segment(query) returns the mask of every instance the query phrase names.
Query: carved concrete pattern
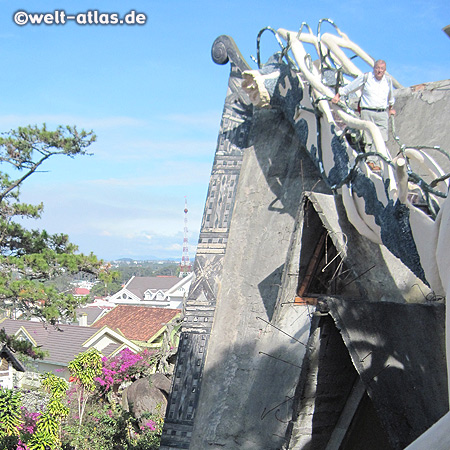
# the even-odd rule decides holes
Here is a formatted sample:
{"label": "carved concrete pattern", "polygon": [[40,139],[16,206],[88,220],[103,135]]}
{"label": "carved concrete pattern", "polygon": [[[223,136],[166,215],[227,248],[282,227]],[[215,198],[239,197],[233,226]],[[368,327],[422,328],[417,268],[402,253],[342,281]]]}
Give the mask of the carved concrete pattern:
{"label": "carved concrete pattern", "polygon": [[189,448],[196,410],[198,403],[206,352],[213,321],[216,304],[217,284],[221,275],[237,188],[244,150],[246,148],[253,108],[247,95],[241,90],[242,72],[250,68],[240,54],[232,39],[226,36],[220,36],[214,43],[212,49],[212,59],[219,64],[231,63],[231,70],[228,88],[204,212],[194,266],[195,279],[191,286],[188,298],[184,306],[184,317],[176,367],[167,409],[160,449],[185,449]]}
{"label": "carved concrete pattern", "polygon": [[195,269],[197,278],[191,287],[189,296],[184,306],[184,320],[182,328],[183,332],[210,333],[212,326],[216,302],[217,285],[218,275],[222,272],[223,258],[222,254],[216,255],[208,254],[206,255],[197,255]]}
{"label": "carved concrete pattern", "polygon": [[193,425],[193,420],[198,401],[199,388],[201,380],[208,339],[209,335],[190,332],[183,332],[180,339],[176,369],[174,375],[171,394],[170,393],[166,414],[163,435],[160,448],[165,449],[188,449],[190,441]]}

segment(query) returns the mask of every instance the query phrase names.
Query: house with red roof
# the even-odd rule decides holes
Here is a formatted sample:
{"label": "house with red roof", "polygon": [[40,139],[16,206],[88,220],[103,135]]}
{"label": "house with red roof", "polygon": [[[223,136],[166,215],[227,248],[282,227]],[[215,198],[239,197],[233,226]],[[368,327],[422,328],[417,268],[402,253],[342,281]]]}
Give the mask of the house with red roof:
{"label": "house with red roof", "polygon": [[73,296],[76,297],[84,297],[89,295],[90,294],[90,290],[86,288],[78,287],[77,287],[73,289]]}
{"label": "house with red roof", "polygon": [[179,328],[178,320],[181,315],[181,309],[162,308],[128,305],[118,305],[90,326],[95,328],[105,327],[114,330],[141,347],[159,347],[162,341],[163,335],[170,325],[175,329]]}
{"label": "house with red roof", "polygon": [[121,290],[111,296],[109,301],[116,304],[143,306],[151,306],[161,308],[177,309],[182,307],[183,300],[187,297],[191,283],[194,277],[194,272],[183,278],[172,276],[142,277],[133,276],[125,285]]}

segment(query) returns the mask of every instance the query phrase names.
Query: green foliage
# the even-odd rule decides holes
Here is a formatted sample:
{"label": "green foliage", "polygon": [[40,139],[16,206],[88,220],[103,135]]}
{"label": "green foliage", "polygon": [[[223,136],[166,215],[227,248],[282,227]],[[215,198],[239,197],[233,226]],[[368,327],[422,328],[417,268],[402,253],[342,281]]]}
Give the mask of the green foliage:
{"label": "green foliage", "polygon": [[71,380],[75,383],[77,394],[79,425],[81,427],[87,403],[89,399],[93,394],[96,388],[95,379],[97,377],[101,374],[102,362],[102,358],[100,352],[94,348],[91,348],[85,352],[78,354],[76,358],[68,364],[68,368],[72,375]]}
{"label": "green foliage", "polygon": [[46,280],[50,279],[61,271],[77,272],[80,268],[89,272],[95,272],[101,264],[94,255],[57,254],[54,250],[47,249],[38,254],[34,254],[17,257],[0,255],[0,301],[3,301],[3,305],[12,309],[18,309],[30,316],[38,317],[51,324],[57,324],[60,318],[73,318],[80,301],[69,294],[59,292],[54,286],[45,284]]}
{"label": "green foliage", "polygon": [[14,182],[10,182],[9,189],[0,196],[0,201],[13,190],[27,177],[33,172],[45,161],[53,155],[65,155],[71,157],[78,155],[88,154],[85,149],[96,140],[96,136],[92,132],[87,132],[83,130],[79,132],[76,127],[60,126],[54,131],[48,130],[45,123],[40,129],[37,125],[33,126],[20,127],[16,130],[12,130],[8,133],[4,133],[0,140],[0,161],[7,163],[17,169],[24,172],[23,176]]}
{"label": "green foliage", "polygon": [[[110,262],[102,267],[98,276],[98,280],[101,282],[97,286],[97,293],[101,293],[101,295],[107,296],[109,292],[109,294],[116,292],[120,289],[120,284],[118,281],[120,277],[120,273],[117,271],[112,271]],[[103,286],[103,290],[100,290],[100,286]],[[119,289],[116,288],[119,286]]]}
{"label": "green foliage", "polygon": [[1,436],[0,434],[0,449],[5,450],[23,450],[21,449],[27,450],[26,448],[18,446],[19,440],[17,436]]}
{"label": "green foliage", "polygon": [[121,263],[118,267],[114,267],[120,274],[120,281],[122,284],[127,282],[132,276],[146,277],[165,276],[179,276],[180,267],[178,263],[166,261],[162,263],[155,261],[145,261],[143,262],[128,264]]}
{"label": "green foliage", "polygon": [[19,436],[19,427],[22,423],[21,416],[21,396],[20,392],[14,392],[13,390],[0,388],[0,437],[9,436]]}
{"label": "green foliage", "polygon": [[73,296],[62,293],[45,282],[60,275],[82,271],[97,275],[102,263],[93,255],[77,254],[78,249],[65,234],[50,234],[43,230],[27,230],[15,220],[19,217],[24,218],[39,219],[43,210],[43,205],[29,205],[19,201],[20,188],[23,182],[34,173],[50,158],[59,155],[71,157],[88,154],[86,150],[96,139],[94,132],[78,131],[76,127],[58,127],[55,131],[48,130],[45,124],[41,127],[34,126],[20,127],[0,136],[0,164],[6,169],[0,172],[0,304],[3,310],[19,310],[29,316],[35,316],[55,325],[61,318],[72,318],[79,303]]}
{"label": "green foliage", "polygon": [[62,437],[62,447],[66,450],[78,449],[101,450],[155,450],[159,448],[163,424],[163,418],[161,414],[147,414],[138,420],[132,417],[129,413],[102,402],[89,403],[86,413],[86,417],[81,428],[74,424],[75,417],[65,425]]}
{"label": "green foliage", "polygon": [[[163,418],[161,414],[148,415],[136,420],[128,412],[123,411],[117,397],[108,397],[111,401],[105,401],[105,382],[110,387],[125,380],[130,380],[147,373],[154,363],[153,359],[155,355],[151,352],[146,351],[136,355],[126,349],[114,357],[100,359],[102,365],[98,366],[98,355],[94,349],[77,356],[68,366],[76,369],[71,370],[74,380],[73,388],[77,395],[78,409],[72,411],[65,426],[62,438],[63,448],[68,450],[77,449],[108,450],[154,450],[159,448],[160,437],[162,432]],[[95,382],[95,391],[88,393],[84,392],[85,407],[83,412],[79,407],[80,401],[80,388],[82,381],[76,378],[80,370],[85,370],[91,366],[96,369],[89,371],[89,378],[83,381],[87,388],[92,387],[91,381]],[[92,374],[96,372],[99,366],[103,370],[92,379]]]}
{"label": "green foliage", "polygon": [[114,294],[118,292],[122,287],[121,281],[116,280],[114,281],[105,283],[103,282],[96,283],[92,288],[89,295],[92,300],[96,297],[101,297]]}
{"label": "green foliage", "polygon": [[38,418],[36,430],[29,441],[27,446],[32,450],[45,450],[46,448],[56,448],[60,442],[61,421],[69,414],[69,408],[63,402],[68,386],[67,382],[63,379],[51,373],[46,373],[41,376],[41,385],[45,390],[51,394],[50,400],[47,405],[44,413]]}
{"label": "green foliage", "polygon": [[35,347],[28,341],[21,340],[14,336],[7,335],[3,327],[0,331],[0,342],[7,345],[11,349],[16,352],[20,353],[20,355],[30,357],[34,359],[43,359],[47,354],[47,352]]}
{"label": "green foliage", "polygon": [[[98,374],[100,355],[95,349],[79,354],[71,364],[74,382],[71,386],[64,380],[48,372],[41,376],[41,385],[51,396],[43,412],[30,412],[21,406],[21,397],[18,392],[8,391],[0,391],[0,450],[86,450],[155,450],[159,449],[163,423],[162,413],[146,414],[137,419],[121,408],[120,403],[111,403],[103,401],[98,392],[90,390],[93,384],[94,374]],[[79,395],[82,384],[86,389],[81,397],[85,402],[85,418],[81,424],[79,403],[72,401],[72,393]],[[142,359],[136,359],[137,368],[128,367],[131,374],[142,369]],[[77,378],[85,370],[90,374],[85,378]],[[131,360],[126,357],[121,363],[127,365]],[[4,416],[12,416],[14,420],[4,421]],[[118,362],[111,358],[111,363]]]}
{"label": "green foliage", "polygon": [[56,399],[60,400],[64,397],[68,388],[68,383],[62,378],[58,377],[52,373],[47,372],[41,376],[41,386],[51,394],[52,399]]}
{"label": "green foliage", "polygon": [[[164,421],[163,417],[160,413],[154,414],[146,413],[139,419],[138,423],[139,433],[135,434],[133,439],[131,439],[129,450],[154,450],[159,449]],[[135,418],[133,422],[137,422]]]}
{"label": "green foliage", "polygon": [[75,380],[74,380],[77,384],[90,391],[94,391],[96,386],[94,380],[101,374],[102,362],[102,357],[100,352],[96,348],[91,348],[85,352],[78,354],[76,358],[69,363],[68,368]]}
{"label": "green foliage", "polygon": [[41,415],[37,423],[37,429],[27,444],[31,450],[47,450],[48,448],[55,449],[58,444],[59,439],[58,434],[59,429],[59,425],[55,419],[51,414],[47,412]]}
{"label": "green foliage", "polygon": [[128,448],[127,442],[128,436],[128,424],[125,416],[117,409],[111,408],[109,404],[93,402],[89,404],[86,413],[86,417],[81,428],[75,423],[76,416],[66,424],[62,437],[63,447],[67,449],[72,448],[96,450],[119,450]]}

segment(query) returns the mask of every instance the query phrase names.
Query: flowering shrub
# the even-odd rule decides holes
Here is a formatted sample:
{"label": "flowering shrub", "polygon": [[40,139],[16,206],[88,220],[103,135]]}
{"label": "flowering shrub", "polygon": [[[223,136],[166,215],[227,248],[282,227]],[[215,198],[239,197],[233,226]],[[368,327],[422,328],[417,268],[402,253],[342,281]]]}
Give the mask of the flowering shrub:
{"label": "flowering shrub", "polygon": [[[16,418],[13,425],[12,421],[3,421],[0,425],[0,448],[4,450],[30,450],[27,444],[36,431],[38,421],[41,416],[41,413],[28,411],[24,406],[21,406],[21,395],[19,391],[14,392],[13,390],[4,390],[5,397],[8,399],[13,399],[14,403],[10,401],[6,408],[5,407],[6,403],[2,405],[2,410],[0,417],[4,416],[6,414]],[[13,407],[14,409],[14,414],[10,414]]]}
{"label": "flowering shrub", "polygon": [[50,393],[43,405],[23,406],[22,399],[31,392],[23,393],[0,389],[0,450],[42,450],[50,448],[54,450],[155,450],[159,448],[163,424],[163,414],[148,414],[136,419],[128,412],[121,409],[118,396],[106,394],[117,392],[122,383],[130,382],[155,372],[155,368],[160,354],[152,350],[146,350],[136,355],[127,348],[112,358],[102,358],[98,352],[93,350],[80,354],[69,364],[72,376],[70,386],[65,380],[50,373],[41,376],[41,386]]}
{"label": "flowering shrub", "polygon": [[37,423],[41,415],[41,412],[31,412],[26,408],[22,406],[21,408],[22,412],[22,417],[23,423],[20,425],[19,430],[21,438],[18,443],[17,450],[21,450],[25,449],[28,450],[28,448],[24,442],[28,442],[28,441],[35,432],[37,427]]}
{"label": "flowering shrub", "polygon": [[120,353],[113,357],[109,358],[103,357],[102,360],[103,365],[101,375],[94,379],[98,383],[98,387],[101,394],[106,394],[112,390],[116,390],[122,383],[134,380],[152,373],[155,364],[157,360],[157,351],[145,350],[136,354],[127,348],[125,348]]}
{"label": "flowering shrub", "polygon": [[18,443],[17,444],[16,450],[30,450],[28,446],[19,439]]}
{"label": "flowering shrub", "polygon": [[118,411],[111,409],[110,405],[103,402],[90,402],[87,406],[85,416],[82,427],[79,427],[76,411],[70,417],[63,431],[62,440],[64,449],[109,450],[128,449],[127,439],[128,435],[127,421],[121,414],[120,410]]}
{"label": "flowering shrub", "polygon": [[141,431],[147,431],[149,428],[150,430],[151,431],[156,431],[157,429],[157,424],[155,421],[151,420],[149,420],[149,421],[145,423],[140,427]]}
{"label": "flowering shrub", "polygon": [[135,435],[130,444],[129,450],[152,450],[159,449],[164,420],[161,414],[148,414],[141,417],[140,422],[139,433]]}
{"label": "flowering shrub", "polygon": [[63,430],[62,439],[62,449],[67,450],[154,450],[159,449],[163,420],[161,415],[147,415],[142,423],[141,429],[137,427],[137,419],[132,418],[129,413],[123,411],[119,408],[113,408],[106,402],[89,402],[86,410],[85,419],[81,428],[79,428],[76,417],[70,417]]}

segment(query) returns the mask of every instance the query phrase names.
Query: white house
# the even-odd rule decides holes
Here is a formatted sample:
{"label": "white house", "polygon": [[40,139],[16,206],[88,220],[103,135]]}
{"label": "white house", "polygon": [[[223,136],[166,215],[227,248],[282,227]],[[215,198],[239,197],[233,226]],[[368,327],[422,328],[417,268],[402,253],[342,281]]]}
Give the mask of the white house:
{"label": "white house", "polygon": [[144,277],[139,277],[133,276],[120,291],[110,297],[109,301],[115,304],[119,304],[143,306],[176,309],[181,309],[184,298],[187,298],[190,286],[194,277],[194,272],[183,278],[172,276]]}
{"label": "white house", "polygon": [[15,377],[18,372],[25,372],[25,369],[21,362],[17,359],[11,350],[4,344],[0,351],[0,387],[12,389],[15,383]]}

